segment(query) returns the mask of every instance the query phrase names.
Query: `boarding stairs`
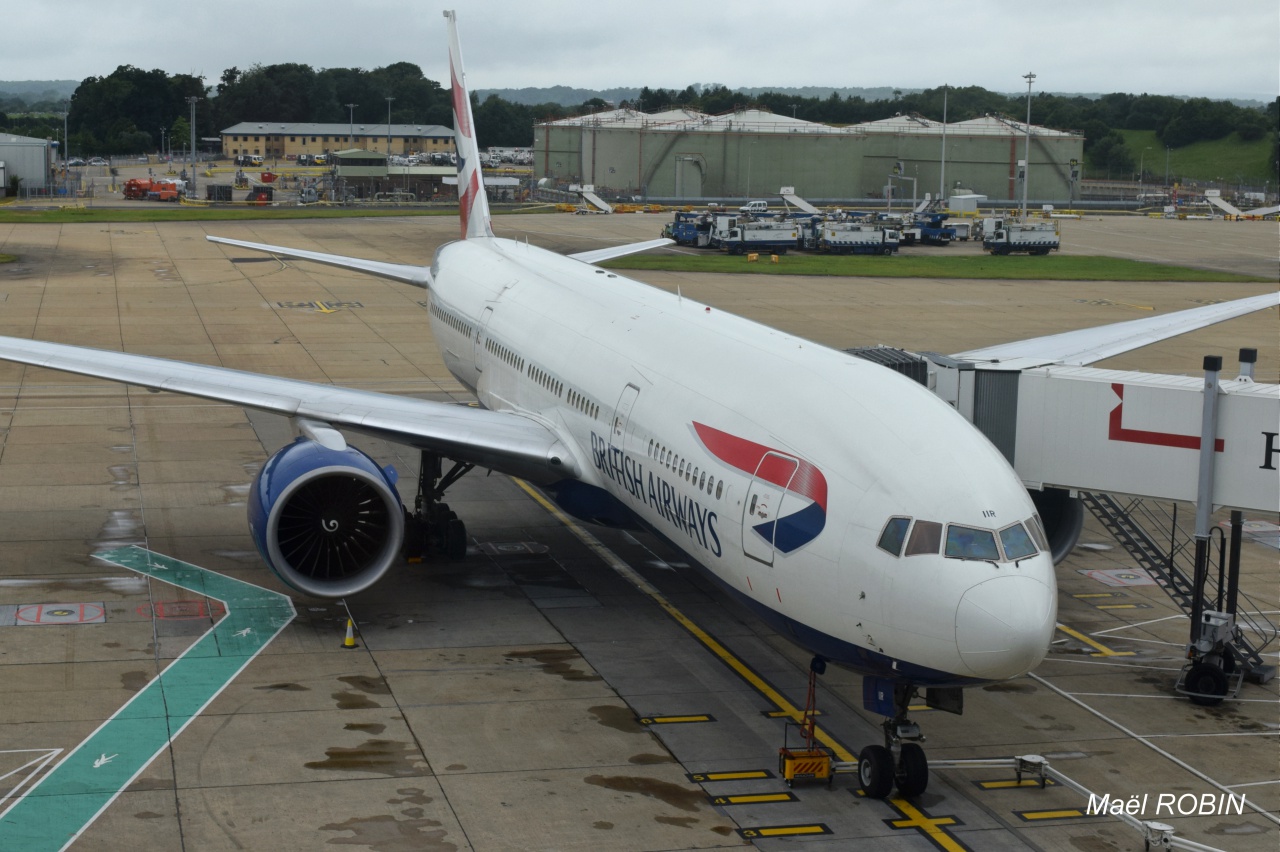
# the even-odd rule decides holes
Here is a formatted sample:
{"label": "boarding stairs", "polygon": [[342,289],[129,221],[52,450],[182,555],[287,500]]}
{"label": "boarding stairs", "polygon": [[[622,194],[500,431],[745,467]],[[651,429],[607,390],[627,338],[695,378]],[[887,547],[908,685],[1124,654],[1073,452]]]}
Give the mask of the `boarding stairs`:
{"label": "boarding stairs", "polygon": [[[1108,493],[1080,491],[1080,496],[1084,504],[1130,555],[1166,592],[1178,607],[1191,617],[1195,599],[1194,537],[1179,527],[1177,505],[1133,497],[1121,498]],[[1236,626],[1231,645],[1247,677],[1258,682],[1264,682],[1275,674],[1275,667],[1264,663],[1262,653],[1280,637],[1280,628],[1262,613],[1262,607],[1241,589],[1235,618]],[[1206,608],[1222,609],[1225,590],[1221,588],[1218,574],[1211,564],[1206,578],[1204,598]],[[1225,535],[1218,538],[1217,559],[1220,567],[1225,564]],[[1159,542],[1167,541],[1167,552]]]}

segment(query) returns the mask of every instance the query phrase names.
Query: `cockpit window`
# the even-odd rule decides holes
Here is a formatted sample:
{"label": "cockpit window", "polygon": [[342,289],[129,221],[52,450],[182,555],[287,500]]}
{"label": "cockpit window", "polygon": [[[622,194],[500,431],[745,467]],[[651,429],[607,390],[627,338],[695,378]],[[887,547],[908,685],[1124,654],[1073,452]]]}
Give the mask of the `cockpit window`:
{"label": "cockpit window", "polygon": [[1028,522],[1028,526],[1032,536],[1039,549],[1044,552],[1050,552],[1050,549],[1042,522],[1038,515],[1032,515]]}
{"label": "cockpit window", "polygon": [[890,519],[886,525],[878,542],[878,547],[896,557],[901,554],[902,548],[910,522],[910,518],[895,517]]}
{"label": "cockpit window", "polygon": [[1001,545],[1007,560],[1019,560],[1034,555],[1037,551],[1036,546],[1021,523],[1004,529],[999,532]]}
{"label": "cockpit window", "polygon": [[948,526],[945,554],[946,557],[975,560],[1000,560],[993,531],[952,524]]}
{"label": "cockpit window", "polygon": [[938,554],[941,541],[942,527],[940,523],[925,521],[916,521],[912,530],[905,554],[907,556],[931,554]]}

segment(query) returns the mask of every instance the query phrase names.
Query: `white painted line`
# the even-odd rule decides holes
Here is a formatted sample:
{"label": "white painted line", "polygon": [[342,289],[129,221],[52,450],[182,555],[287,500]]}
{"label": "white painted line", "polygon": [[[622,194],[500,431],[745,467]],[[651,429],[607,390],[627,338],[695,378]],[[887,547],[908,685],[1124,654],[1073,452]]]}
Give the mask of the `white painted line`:
{"label": "white painted line", "polygon": [[1237,789],[1247,787],[1261,786],[1275,784],[1280,784],[1280,780],[1269,780],[1267,781],[1253,782],[1231,785],[1227,785],[1231,789]]}
{"label": "white painted line", "polygon": [[1151,624],[1155,624],[1174,619],[1188,620],[1188,616],[1182,614],[1178,614],[1131,624],[1127,624],[1112,628],[1091,633],[1090,636],[1103,636],[1114,632],[1136,628]]}
{"label": "white painted line", "polygon": [[1181,672],[1181,666],[1174,668],[1133,664],[1133,663],[1112,662],[1097,660],[1084,660],[1064,658],[1054,658],[1051,662],[1059,662],[1077,664],[1119,667],[1156,671]]}
{"label": "white painted line", "polygon": [[[1050,690],[1058,694],[1130,737],[1166,758],[1171,762],[1225,793],[1230,793],[1230,789],[1214,779],[1146,739],[1077,698],[1067,693],[1047,680],[1033,673],[1029,673],[1028,676]],[[1245,798],[1245,804],[1263,818],[1280,826],[1280,818]]]}
{"label": "white painted line", "polygon": [[[1076,696],[1109,697],[1126,698],[1153,699],[1172,700],[1184,700],[1182,696],[1172,695],[1133,694],[1098,692],[1069,692],[1065,694]],[[1276,704],[1275,699],[1232,699],[1232,703],[1257,703]]]}

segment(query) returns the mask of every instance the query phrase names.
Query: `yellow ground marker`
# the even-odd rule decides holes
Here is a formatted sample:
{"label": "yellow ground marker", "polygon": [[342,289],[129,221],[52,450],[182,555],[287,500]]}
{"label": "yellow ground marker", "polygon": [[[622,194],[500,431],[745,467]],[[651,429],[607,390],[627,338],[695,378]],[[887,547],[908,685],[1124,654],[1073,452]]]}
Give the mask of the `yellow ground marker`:
{"label": "yellow ground marker", "polygon": [[1059,623],[1057,629],[1082,642],[1098,650],[1091,656],[1105,657],[1133,656],[1135,652],[1123,652],[1110,649],[1091,638],[1071,628]]}
{"label": "yellow ground marker", "polygon": [[1030,811],[1014,811],[1013,813],[1021,819],[1028,822],[1037,821],[1081,818],[1089,815],[1078,809],[1060,809],[1058,810]]}
{"label": "yellow ground marker", "polygon": [[750,804],[779,803],[794,802],[798,800],[794,793],[787,792],[777,793],[732,795],[711,798],[711,804],[722,806]]}
{"label": "yellow ground marker", "polygon": [[893,798],[887,801],[906,818],[895,820],[886,820],[887,824],[896,830],[915,829],[924,834],[935,846],[948,852],[968,852],[968,848],[951,834],[944,830],[944,826],[949,826],[962,824],[953,816],[931,817],[905,799]]}
{"label": "yellow ground marker", "polygon": [[[1042,786],[1039,778],[1025,778],[1020,780],[1004,780],[984,781],[974,782],[979,788],[987,790],[1022,788],[1033,788],[1038,789]],[[1050,778],[1044,779],[1044,786],[1053,786],[1057,783]]]}
{"label": "yellow ground marker", "polygon": [[684,715],[662,716],[643,717],[638,720],[639,724],[644,725],[671,724],[709,722],[716,721],[713,716],[706,714],[700,714],[696,715]]}
{"label": "yellow ground marker", "polygon": [[689,781],[695,783],[704,783],[735,780],[756,780],[769,779],[775,777],[772,772],[765,770],[744,770],[746,771],[727,772],[693,773],[686,776]]}
{"label": "yellow ground marker", "polygon": [[745,839],[754,839],[776,837],[810,835],[823,835],[833,833],[825,824],[809,824],[804,825],[769,826],[743,829],[738,830],[739,835]]}

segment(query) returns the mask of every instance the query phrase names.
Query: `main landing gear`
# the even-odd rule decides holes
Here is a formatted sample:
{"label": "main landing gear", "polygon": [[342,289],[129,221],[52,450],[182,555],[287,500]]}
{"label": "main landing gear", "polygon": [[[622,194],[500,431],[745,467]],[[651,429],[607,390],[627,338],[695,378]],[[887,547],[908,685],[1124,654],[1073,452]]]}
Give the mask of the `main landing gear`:
{"label": "main landing gear", "polygon": [[421,561],[431,554],[441,554],[451,560],[460,560],[465,557],[467,542],[466,528],[462,520],[441,500],[446,490],[474,467],[472,463],[454,462],[447,473],[443,473],[443,458],[438,454],[422,451],[417,487],[412,514],[406,510],[403,553],[408,561]]}
{"label": "main landing gear", "polygon": [[922,794],[927,788],[929,777],[928,763],[923,749],[919,744],[925,740],[918,726],[907,718],[908,707],[916,695],[916,688],[909,684],[894,683],[894,715],[883,722],[885,745],[869,745],[859,753],[858,770],[860,784],[867,797],[881,799],[887,797],[896,784],[900,797],[909,798]]}

